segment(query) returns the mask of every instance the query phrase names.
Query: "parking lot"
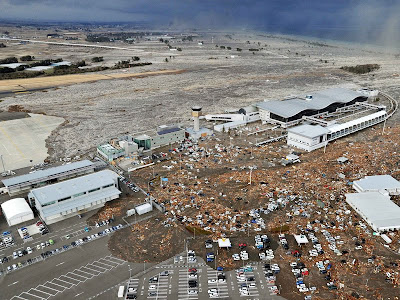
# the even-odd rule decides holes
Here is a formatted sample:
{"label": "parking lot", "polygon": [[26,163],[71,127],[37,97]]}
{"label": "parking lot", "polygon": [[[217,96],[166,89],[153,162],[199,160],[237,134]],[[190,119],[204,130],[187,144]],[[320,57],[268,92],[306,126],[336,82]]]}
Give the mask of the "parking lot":
{"label": "parking lot", "polygon": [[[215,270],[206,265],[199,256],[196,263],[187,263],[182,257],[182,261],[178,261],[177,263],[160,265],[141,277],[133,277],[134,283],[133,287],[138,291],[135,294],[138,299],[172,299],[176,300],[211,299],[209,298],[224,299],[283,299],[272,292],[270,288],[275,282],[268,284],[266,279],[264,263],[254,263],[251,265],[246,265],[245,269],[235,270],[226,272],[223,270]],[[100,298],[105,299],[117,294],[118,286]],[[245,277],[237,275],[245,273]]]}
{"label": "parking lot", "polygon": [[23,299],[49,299],[50,297],[57,296],[70,289],[82,283],[95,278],[100,275],[105,273],[126,263],[126,262],[109,255],[103,258],[93,261],[78,268],[70,272],[68,272],[60,276],[54,278],[24,292],[11,298],[12,300]]}

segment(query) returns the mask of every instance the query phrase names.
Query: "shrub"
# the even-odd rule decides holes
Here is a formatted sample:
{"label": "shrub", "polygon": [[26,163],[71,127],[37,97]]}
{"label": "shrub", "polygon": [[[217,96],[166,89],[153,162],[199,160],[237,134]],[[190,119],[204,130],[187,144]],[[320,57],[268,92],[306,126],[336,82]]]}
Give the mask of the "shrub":
{"label": "shrub", "polygon": [[99,62],[104,61],[103,57],[94,57],[90,60],[93,62]]}
{"label": "shrub", "polygon": [[22,56],[20,59],[20,61],[32,61],[34,58],[34,56],[26,55],[28,56]]}
{"label": "shrub", "polygon": [[371,72],[380,68],[380,65],[376,64],[363,64],[365,65],[349,66],[344,66],[339,69],[341,69],[352,73],[359,74],[363,74]]}
{"label": "shrub", "polygon": [[0,60],[0,64],[7,64],[14,63],[18,63],[18,59],[15,57],[10,57]]}

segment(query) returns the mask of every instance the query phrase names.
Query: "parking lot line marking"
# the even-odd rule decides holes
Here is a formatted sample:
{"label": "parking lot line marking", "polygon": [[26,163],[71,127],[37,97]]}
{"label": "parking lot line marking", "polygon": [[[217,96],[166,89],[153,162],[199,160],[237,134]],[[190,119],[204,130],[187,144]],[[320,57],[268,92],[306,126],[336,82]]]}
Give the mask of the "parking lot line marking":
{"label": "parking lot line marking", "polygon": [[65,263],[66,262],[62,262],[58,264],[55,266],[59,266]]}
{"label": "parking lot line marking", "polygon": [[116,262],[109,260],[105,259],[101,258],[103,259],[99,259],[98,262],[104,261],[108,264],[115,264],[114,267],[117,266],[121,265],[120,264]]}
{"label": "parking lot line marking", "polygon": [[16,281],[16,282],[10,284],[7,286],[11,286],[16,284],[20,281]]}
{"label": "parking lot line marking", "polygon": [[62,292],[67,289],[67,288],[61,285],[51,282],[46,282],[45,285],[51,285],[58,286],[62,288],[62,291],[59,292]]}
{"label": "parking lot line marking", "polygon": [[9,300],[17,299],[28,300],[28,299],[20,297],[21,296],[15,296]]}
{"label": "parking lot line marking", "polygon": [[[69,276],[61,275],[59,278],[62,278],[60,277],[64,278],[71,279],[78,282],[79,283],[74,284],[76,283],[71,283],[72,285],[76,285],[80,283],[80,281],[76,279],[68,277]],[[64,281],[68,283],[70,282],[63,280]],[[62,279],[58,279],[60,280]]]}
{"label": "parking lot line marking", "polygon": [[104,265],[112,268],[108,269],[109,270],[110,270],[116,266],[109,265],[98,261],[97,261],[92,264],[96,264],[94,263]]}
{"label": "parking lot line marking", "polygon": [[[83,268],[85,268],[98,273],[101,274],[99,273],[103,273],[106,271],[97,270],[100,269],[98,266],[96,270],[96,266],[94,266],[90,264],[87,265]],[[90,265],[92,268],[87,267]]]}
{"label": "parking lot line marking", "polygon": [[42,291],[38,289],[37,288],[37,287],[30,289],[29,292],[33,291],[31,290],[41,293],[46,294],[50,296],[54,296],[54,295],[47,292]]}
{"label": "parking lot line marking", "polygon": [[55,291],[55,294],[53,295],[52,293],[52,296],[55,296],[56,294],[60,292],[60,291],[43,285],[39,285],[35,288],[38,289],[36,290],[43,291],[38,288],[42,288]]}
{"label": "parking lot line marking", "polygon": [[31,293],[32,290],[35,290],[31,288],[28,292],[26,292],[27,295],[36,297],[40,299],[48,299]]}
{"label": "parking lot line marking", "polygon": [[[52,282],[56,280],[67,284],[68,286],[69,284],[69,287],[65,287],[65,289],[69,289],[73,286],[75,285],[75,284],[65,281],[59,278],[56,278],[52,280]],[[60,286],[62,286],[61,284]]]}
{"label": "parking lot line marking", "polygon": [[[91,269],[85,266],[83,267],[82,267],[78,270],[86,269],[92,271],[94,273],[96,273],[92,275],[94,276],[99,276],[97,275],[101,274],[101,272],[97,270]],[[86,273],[91,274],[93,273],[86,272]],[[85,272],[84,270],[83,272]]]}
{"label": "parking lot line marking", "polygon": [[73,297],[78,297],[80,295],[84,293],[85,292],[82,292],[77,294]]}
{"label": "parking lot line marking", "polygon": [[26,294],[33,297],[44,300],[46,298],[42,298],[38,296],[36,296],[32,294],[26,293],[28,292],[24,292],[20,294],[20,296],[24,294]]}
{"label": "parking lot line marking", "polygon": [[[79,270],[81,269],[76,269],[78,270],[74,270],[73,273],[74,273],[78,272],[83,273],[88,275],[84,275],[84,277],[87,276],[86,278],[89,279],[94,278],[92,277],[97,276],[92,274]],[[77,273],[78,275],[80,274],[78,273]]]}
{"label": "parking lot line marking", "polygon": [[[68,272],[67,275],[70,275],[83,278],[85,279],[83,281],[79,279],[76,279],[83,282],[85,282],[88,278],[81,275],[80,275],[73,273],[74,271],[72,272]],[[74,279],[74,277],[68,276],[70,278]]]}

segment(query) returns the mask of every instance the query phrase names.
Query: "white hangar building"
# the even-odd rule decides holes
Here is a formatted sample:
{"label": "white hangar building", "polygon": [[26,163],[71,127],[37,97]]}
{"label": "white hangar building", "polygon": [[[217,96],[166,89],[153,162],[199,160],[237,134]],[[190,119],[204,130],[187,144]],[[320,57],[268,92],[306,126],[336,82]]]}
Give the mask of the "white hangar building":
{"label": "white hangar building", "polygon": [[378,192],[365,192],[361,193],[356,193],[346,194],[346,201],[372,228],[375,232],[382,232],[398,230],[400,229],[400,207],[390,200],[390,196],[382,194]]}
{"label": "white hangar building", "polygon": [[1,204],[1,208],[4,216],[9,226],[13,226],[30,220],[34,219],[34,215],[32,210],[24,198],[16,198],[7,201]]}
{"label": "white hangar building", "polygon": [[55,184],[31,190],[28,196],[31,206],[36,208],[43,220],[48,224],[54,223],[70,217],[79,214],[101,207],[107,202],[118,198],[121,193],[118,188],[118,175],[114,172],[110,170],[105,170],[72,179]]}

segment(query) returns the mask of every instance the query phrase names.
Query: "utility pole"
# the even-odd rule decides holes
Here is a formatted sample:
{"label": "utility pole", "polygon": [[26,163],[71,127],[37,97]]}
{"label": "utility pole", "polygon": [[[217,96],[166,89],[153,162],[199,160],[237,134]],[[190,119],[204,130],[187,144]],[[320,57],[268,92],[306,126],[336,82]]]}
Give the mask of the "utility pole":
{"label": "utility pole", "polygon": [[6,172],[3,159],[3,155],[1,153],[0,155],[1,159],[3,168],[3,171]]}

